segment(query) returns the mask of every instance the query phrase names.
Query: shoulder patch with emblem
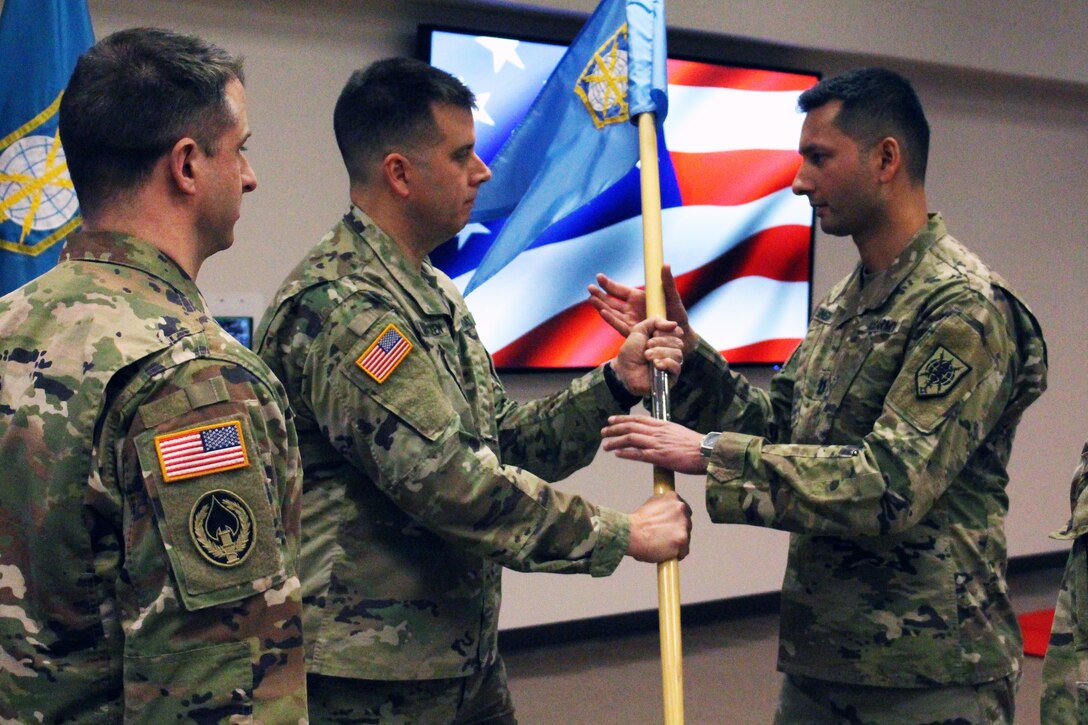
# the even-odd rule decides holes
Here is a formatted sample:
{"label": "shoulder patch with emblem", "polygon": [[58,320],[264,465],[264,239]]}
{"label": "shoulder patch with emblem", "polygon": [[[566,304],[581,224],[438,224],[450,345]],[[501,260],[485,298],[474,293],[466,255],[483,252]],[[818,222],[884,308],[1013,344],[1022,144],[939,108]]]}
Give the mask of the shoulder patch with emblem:
{"label": "shoulder patch with emblem", "polygon": [[199,427],[155,437],[155,446],[164,482],[171,482],[249,466],[249,460],[240,422],[230,421],[225,423]]}
{"label": "shoulder patch with emblem", "polygon": [[241,497],[230,491],[218,489],[207,492],[198,499],[190,512],[189,529],[191,538],[196,548],[206,560],[219,567],[233,567],[242,563],[253,548],[254,536],[254,517],[249,507]]}
{"label": "shoulder patch with emblem", "polygon": [[926,361],[920,366],[915,375],[916,383],[916,393],[918,398],[932,398],[946,395],[971,370],[971,366],[963,361],[943,346],[938,346]]}
{"label": "shoulder patch with emblem", "polygon": [[390,323],[377,337],[367,349],[356,361],[356,365],[379,383],[383,383],[396,368],[407,356],[413,345],[394,324]]}

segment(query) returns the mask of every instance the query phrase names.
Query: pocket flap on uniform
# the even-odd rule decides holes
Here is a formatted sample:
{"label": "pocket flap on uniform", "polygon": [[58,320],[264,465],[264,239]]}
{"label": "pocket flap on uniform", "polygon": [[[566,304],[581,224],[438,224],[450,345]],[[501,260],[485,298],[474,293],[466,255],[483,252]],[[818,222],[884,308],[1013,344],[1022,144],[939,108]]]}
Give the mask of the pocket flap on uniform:
{"label": "pocket flap on uniform", "polygon": [[249,416],[241,414],[202,421],[199,425],[185,424],[184,418],[165,422],[140,434],[135,440],[144,482],[156,511],[156,520],[186,608],[192,610],[241,599],[281,582],[285,576],[284,556],[276,537],[276,523],[260,453],[252,447],[256,439]]}

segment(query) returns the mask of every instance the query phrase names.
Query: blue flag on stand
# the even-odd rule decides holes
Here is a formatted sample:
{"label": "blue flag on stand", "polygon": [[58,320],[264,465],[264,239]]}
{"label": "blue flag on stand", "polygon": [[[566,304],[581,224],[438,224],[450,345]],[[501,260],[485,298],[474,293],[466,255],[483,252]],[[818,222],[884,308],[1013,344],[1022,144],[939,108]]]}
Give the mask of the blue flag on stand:
{"label": "blue flag on stand", "polygon": [[603,0],[567,51],[522,120],[490,164],[494,178],[480,188],[472,218],[475,222],[509,217],[465,289],[466,295],[508,264],[550,226],[580,208],[630,172],[639,158],[638,132],[631,123],[637,114],[656,111],[658,129],[667,111],[666,58],[664,0]]}
{"label": "blue flag on stand", "polygon": [[81,224],[78,205],[57,132],[59,101],[78,57],[95,42],[86,0],[5,0],[0,18],[0,294],[6,294],[52,267],[58,259],[63,238]]}

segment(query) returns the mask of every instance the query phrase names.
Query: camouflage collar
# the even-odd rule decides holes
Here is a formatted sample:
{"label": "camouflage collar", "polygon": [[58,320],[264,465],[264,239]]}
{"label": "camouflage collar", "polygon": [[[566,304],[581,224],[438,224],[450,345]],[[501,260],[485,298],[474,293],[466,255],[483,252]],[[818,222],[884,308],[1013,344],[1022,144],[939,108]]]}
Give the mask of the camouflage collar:
{"label": "camouflage collar", "polygon": [[450,315],[451,313],[443,295],[438,292],[437,277],[429,260],[424,258],[421,269],[416,270],[410,260],[391,238],[375,224],[373,220],[359,207],[352,205],[344,220],[363,244],[369,246],[373,255],[385,269],[390,279],[394,281],[408,294],[414,299],[424,313],[432,315]]}
{"label": "camouflage collar", "polygon": [[169,257],[150,243],[136,237],[113,232],[77,232],[67,237],[61,259],[66,260],[113,264],[138,270],[158,279],[175,290],[190,302],[192,307],[201,312],[206,312],[206,304],[194,281]]}
{"label": "camouflage collar", "polygon": [[843,292],[840,308],[849,315],[861,314],[866,311],[879,308],[913,271],[929,249],[941,238],[947,235],[943,219],[939,213],[930,213],[926,226],[915,235],[906,247],[887,269],[868,275],[864,286],[861,285],[862,267],[859,262]]}

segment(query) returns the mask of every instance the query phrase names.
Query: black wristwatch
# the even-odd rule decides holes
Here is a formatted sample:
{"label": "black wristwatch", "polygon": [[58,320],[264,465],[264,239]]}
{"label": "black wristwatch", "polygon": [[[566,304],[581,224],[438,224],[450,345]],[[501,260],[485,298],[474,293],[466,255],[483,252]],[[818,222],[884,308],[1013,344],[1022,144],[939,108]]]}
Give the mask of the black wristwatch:
{"label": "black wristwatch", "polygon": [[710,458],[713,452],[715,446],[722,433],[720,432],[709,432],[704,437],[700,446],[700,453],[704,460]]}

